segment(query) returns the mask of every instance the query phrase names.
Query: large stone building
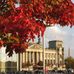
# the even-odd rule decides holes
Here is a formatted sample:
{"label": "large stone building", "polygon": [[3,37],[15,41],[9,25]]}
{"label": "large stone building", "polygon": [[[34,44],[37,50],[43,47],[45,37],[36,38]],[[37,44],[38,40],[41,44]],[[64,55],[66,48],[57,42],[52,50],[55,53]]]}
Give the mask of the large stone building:
{"label": "large stone building", "polygon": [[5,62],[1,62],[0,60],[0,72],[4,72],[5,70]]}
{"label": "large stone building", "polygon": [[[53,40],[55,41],[49,41],[49,47],[47,48],[45,48],[45,60],[46,68],[48,65],[48,69],[52,69],[56,67],[56,68],[61,69],[63,69],[64,63],[64,51],[63,42],[58,40]],[[25,64],[29,63],[28,64],[30,63],[32,66],[37,65],[38,62],[43,61],[43,48],[41,44],[37,44],[33,43],[35,44],[30,45],[28,49],[27,48],[26,52],[23,53],[22,58],[23,63]],[[25,65],[24,64],[24,66],[25,66]],[[23,68],[24,70],[24,67]]]}
{"label": "large stone building", "polygon": [[[62,69],[63,69],[64,65],[64,51],[63,42],[58,40],[53,40],[55,41],[49,41],[49,45],[48,48],[45,48],[45,58],[43,58],[43,45],[42,45],[38,43],[31,43],[24,53],[20,54],[20,60],[18,55],[18,58],[17,55],[12,57],[11,58],[11,62],[9,63],[4,59],[8,59],[5,57],[3,57],[4,54],[2,54],[2,52],[0,54],[1,55],[3,56],[2,57],[0,56],[0,60],[5,61],[3,62],[7,62],[5,63],[0,62],[0,71],[10,71],[8,70],[13,71],[17,70],[15,69],[19,70],[19,66],[21,70],[26,70],[24,69],[29,70],[27,69],[32,70],[33,70],[35,66],[39,65],[38,64],[39,62],[41,66],[39,66],[43,68],[42,64],[43,66],[43,59],[45,59],[45,63],[46,67],[50,70],[55,68]],[[16,57],[17,63],[16,65],[16,62],[13,62],[13,58],[14,60]]]}

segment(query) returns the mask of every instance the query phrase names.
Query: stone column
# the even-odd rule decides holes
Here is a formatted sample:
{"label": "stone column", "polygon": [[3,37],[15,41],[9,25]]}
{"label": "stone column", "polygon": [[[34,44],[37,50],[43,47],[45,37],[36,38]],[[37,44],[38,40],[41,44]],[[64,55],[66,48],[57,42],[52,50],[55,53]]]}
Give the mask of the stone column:
{"label": "stone column", "polygon": [[33,63],[33,60],[32,53],[33,55],[32,51],[30,57],[31,55],[31,63]]}
{"label": "stone column", "polygon": [[25,51],[23,54],[23,62],[24,64],[26,59],[25,55]]}
{"label": "stone column", "polygon": [[38,57],[39,55],[38,59],[39,57],[38,63],[40,60],[40,52],[38,52]]}
{"label": "stone column", "polygon": [[56,65],[58,68],[58,62],[59,64],[58,60],[58,56],[59,58],[58,53],[58,51],[56,51]]}
{"label": "stone column", "polygon": [[35,64],[35,60],[34,62],[35,58],[34,60],[35,55],[34,57],[34,53],[33,51],[32,56],[33,64]]}
{"label": "stone column", "polygon": [[31,64],[31,52],[29,52],[29,61]]}
{"label": "stone column", "polygon": [[48,64],[48,53],[44,54],[46,55],[46,64]]}
{"label": "stone column", "polygon": [[26,64],[28,61],[28,52],[24,53],[26,54]]}
{"label": "stone column", "polygon": [[17,71],[21,71],[22,69],[22,54],[20,52],[18,55],[17,67]]}
{"label": "stone column", "polygon": [[40,61],[44,60],[43,59],[42,56],[42,52],[40,52]]}
{"label": "stone column", "polygon": [[39,55],[37,51],[36,55],[37,57],[36,56],[37,60],[36,63],[38,63],[39,59]]}

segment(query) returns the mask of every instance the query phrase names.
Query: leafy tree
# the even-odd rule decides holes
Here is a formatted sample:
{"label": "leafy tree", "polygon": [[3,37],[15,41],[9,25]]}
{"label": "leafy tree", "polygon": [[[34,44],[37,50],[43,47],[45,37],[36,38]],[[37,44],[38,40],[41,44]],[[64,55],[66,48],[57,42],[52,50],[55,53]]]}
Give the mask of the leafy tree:
{"label": "leafy tree", "polygon": [[71,68],[74,69],[74,58],[70,57],[69,57],[65,59],[65,64],[67,69]]}
{"label": "leafy tree", "polygon": [[28,46],[28,42],[32,39],[33,41],[36,35],[39,37],[41,32],[42,37],[43,36],[46,26],[49,26],[53,24],[61,24],[59,25],[63,26],[67,25],[71,27],[74,25],[74,4],[70,1],[72,0],[20,0],[19,5],[20,3],[20,6],[16,8],[15,5],[15,3],[19,0],[0,0],[0,39],[1,37],[0,43],[0,47],[3,46],[3,45],[7,47],[6,52],[10,56],[12,56],[14,50],[16,53],[20,53],[24,51],[25,51],[25,50]]}

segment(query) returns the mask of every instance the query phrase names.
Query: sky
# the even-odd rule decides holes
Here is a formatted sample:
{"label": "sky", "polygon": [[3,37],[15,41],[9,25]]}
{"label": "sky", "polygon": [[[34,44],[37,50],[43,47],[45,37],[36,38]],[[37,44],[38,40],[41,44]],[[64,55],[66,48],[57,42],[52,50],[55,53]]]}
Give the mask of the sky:
{"label": "sky", "polygon": [[18,58],[17,56],[18,55],[13,52],[15,54],[11,56],[13,57],[8,57],[6,53],[5,52],[6,47],[1,47],[0,50],[0,61],[4,62],[7,61],[17,61],[17,57]]}
{"label": "sky", "polygon": [[57,25],[52,27],[47,27],[44,35],[45,41],[45,47],[48,47],[48,42],[52,40],[59,40],[63,41],[64,50],[65,58],[68,56],[68,49],[70,49],[70,54],[73,58],[74,56],[74,27],[70,28],[69,26],[64,26],[64,27]]}
{"label": "sky", "polygon": [[70,0],[73,2],[74,4],[74,0]]}

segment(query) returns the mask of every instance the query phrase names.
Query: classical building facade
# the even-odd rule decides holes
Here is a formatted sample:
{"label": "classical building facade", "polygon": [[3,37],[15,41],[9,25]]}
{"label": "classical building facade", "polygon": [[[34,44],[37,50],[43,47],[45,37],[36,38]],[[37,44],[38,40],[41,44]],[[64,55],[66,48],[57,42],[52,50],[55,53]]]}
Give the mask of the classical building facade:
{"label": "classical building facade", "polygon": [[[53,40],[55,41],[49,41],[49,47],[47,48],[45,48],[45,60],[46,68],[48,66],[49,69],[52,69],[56,67],[62,69],[64,64],[64,51],[63,42],[58,40]],[[37,44],[35,43],[29,46],[30,47],[26,50],[27,51],[23,53],[22,57],[22,61],[24,64],[29,63],[33,66],[37,64],[39,61],[43,61],[43,48],[41,44]]]}
{"label": "classical building facade", "polygon": [[[49,41],[49,43],[47,44],[49,44],[48,48],[45,48],[45,57],[43,57],[43,46],[39,43],[31,43],[24,53],[20,54],[20,60],[19,57],[16,53],[16,56],[11,57],[11,60],[7,62],[7,58],[5,57],[3,57],[5,53],[2,53],[1,51],[0,56],[0,61],[3,61],[1,62],[0,63],[0,71],[10,71],[8,70],[13,71],[19,70],[20,67],[20,70],[33,70],[35,65],[36,67],[40,61],[40,65],[41,64],[43,63],[43,59],[45,59],[45,66],[50,70],[55,69],[53,68],[63,69],[64,65],[64,51],[63,42],[58,40],[52,40],[54,41]],[[15,59],[16,57],[16,61],[14,63],[13,59]]]}

